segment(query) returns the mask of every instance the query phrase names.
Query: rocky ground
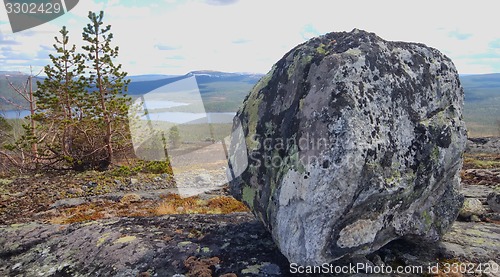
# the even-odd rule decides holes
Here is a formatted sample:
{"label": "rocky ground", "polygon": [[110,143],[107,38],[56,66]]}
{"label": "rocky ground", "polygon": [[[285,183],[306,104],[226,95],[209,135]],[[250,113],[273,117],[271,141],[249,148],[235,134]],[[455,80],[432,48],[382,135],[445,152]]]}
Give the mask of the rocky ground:
{"label": "rocky ground", "polygon": [[[24,176],[17,178],[4,178],[0,180],[0,276],[293,276],[307,276],[307,274],[290,274],[290,263],[279,253],[270,236],[258,221],[248,211],[223,214],[207,214],[224,206],[235,205],[224,212],[241,211],[240,207],[225,198],[226,190],[218,185],[219,164],[214,163],[213,167],[184,174],[185,182],[191,182],[191,189],[211,187],[218,190],[204,193],[185,202],[171,196],[171,192],[178,192],[168,175],[152,174],[140,174],[128,177],[117,177],[109,173]],[[438,243],[425,243],[408,240],[395,241],[371,255],[338,262],[337,265],[362,264],[385,266],[422,266],[423,273],[405,275],[430,276],[428,266],[439,264],[440,269],[435,276],[500,276],[500,272],[492,272],[500,262],[500,157],[497,139],[469,140],[462,176],[465,205],[451,231]],[[467,274],[445,274],[447,264],[461,265]],[[199,211],[205,214],[190,214]]]}
{"label": "rocky ground", "polygon": [[[0,224],[9,224],[31,222],[59,223],[63,222],[70,223],[92,219],[110,218],[118,216],[148,216],[157,215],[155,209],[163,203],[163,199],[170,194],[178,194],[184,197],[198,195],[202,198],[211,198],[222,195],[229,195],[224,185],[227,181],[225,175],[225,167],[217,144],[202,148],[206,153],[198,153],[196,163],[188,162],[194,158],[187,155],[179,155],[173,167],[175,178],[167,174],[159,174],[139,172],[131,173],[131,167],[117,167],[105,172],[89,171],[81,173],[69,171],[65,173],[25,174],[18,176],[0,176]],[[199,156],[205,157],[200,161]]]}

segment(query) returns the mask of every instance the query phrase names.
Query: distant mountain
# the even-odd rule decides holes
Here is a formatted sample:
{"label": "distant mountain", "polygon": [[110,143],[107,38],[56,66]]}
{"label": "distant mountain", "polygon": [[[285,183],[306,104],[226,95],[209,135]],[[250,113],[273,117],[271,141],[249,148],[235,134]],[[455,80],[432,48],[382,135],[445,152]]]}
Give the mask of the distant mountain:
{"label": "distant mountain", "polygon": [[[127,94],[135,98],[160,87],[191,76],[195,76],[207,111],[214,112],[235,112],[241,104],[247,94],[264,74],[240,73],[231,73],[216,71],[201,70],[193,71],[183,75],[167,75],[155,74],[132,76],[128,77],[131,81]],[[493,74],[469,75],[461,75],[460,79],[465,91],[465,99],[464,116],[470,136],[496,135],[500,135],[500,126],[498,126],[500,119],[500,73]],[[12,100],[17,103],[23,103],[22,98],[12,91],[8,84],[7,79],[19,86],[25,85],[28,75],[20,72],[0,71],[0,95]],[[8,110],[15,108],[0,99],[0,109]],[[36,81],[32,83],[36,90]],[[35,80],[41,81],[42,77]]]}
{"label": "distant mountain", "polygon": [[241,73],[229,73],[214,71],[195,71],[188,74],[189,75],[195,75],[201,95],[206,111],[211,112],[236,112],[246,96],[257,82],[264,76],[263,74]]}
{"label": "distant mountain", "polygon": [[[244,98],[255,84],[263,75],[250,73],[231,73],[216,71],[193,71],[183,75],[167,75],[155,74],[128,76],[131,81],[126,93],[134,98],[169,84],[192,76],[196,77],[197,82],[207,111],[220,112],[235,112]],[[28,75],[20,72],[14,72],[0,71],[0,95],[8,99],[28,107],[24,100],[10,88],[8,84],[8,80],[19,86],[26,82]],[[0,109],[7,110],[15,109],[15,107],[0,99]],[[36,89],[36,80],[43,81],[43,78],[36,78],[33,83],[33,89]]]}
{"label": "distant mountain", "polygon": [[135,98],[162,86],[169,84],[182,79],[195,76],[206,111],[213,112],[236,112],[245,97],[263,75],[264,74],[242,73],[231,73],[216,71],[192,71],[185,75],[146,81],[136,81],[141,79],[132,77],[128,89],[127,94]]}
{"label": "distant mountain", "polygon": [[255,84],[264,74],[242,73],[231,73],[215,71],[211,71],[205,70],[207,71],[193,71],[187,74],[196,76],[197,82],[200,83],[206,83],[223,81],[226,82],[245,82]]}
{"label": "distant mountain", "polygon": [[[9,83],[12,83],[16,88],[20,88],[22,91],[26,87],[27,89],[27,81],[29,75],[21,72],[9,71],[0,71],[0,110],[9,110],[16,109],[16,106],[10,104],[2,98],[6,99],[24,107],[27,107],[28,105],[24,99],[17,93],[12,89]],[[43,81],[43,78],[35,77],[32,81],[33,90],[36,90],[37,86],[37,81]]]}
{"label": "distant mountain", "polygon": [[152,81],[170,78],[177,77],[181,75],[173,75],[155,74],[149,74],[147,75],[140,75],[126,76],[128,77],[126,78],[131,80],[131,82],[145,81]]}
{"label": "distant mountain", "polygon": [[[238,73],[230,73],[215,71],[206,71],[194,71],[182,76],[176,76],[163,79],[136,81],[142,79],[136,79],[132,78],[128,93],[133,96],[140,95],[159,87],[186,77],[192,76],[196,77],[205,106],[206,110],[215,112],[220,111],[228,111],[233,112],[237,110],[245,97],[252,88],[264,74]],[[495,74],[463,75],[459,76],[465,92],[465,99],[464,116],[470,136],[479,136],[500,135],[498,123],[500,119],[500,73]]]}
{"label": "distant mountain", "polygon": [[495,73],[493,74],[470,75],[460,76],[461,83],[464,88],[465,95],[464,116],[470,136],[500,136],[500,73]]}
{"label": "distant mountain", "polygon": [[480,101],[485,100],[489,98],[499,96],[500,80],[500,73],[491,74],[471,75],[460,76],[460,78],[462,85],[466,91],[466,101]]}
{"label": "distant mountain", "polygon": [[[147,80],[151,78],[149,77],[142,78],[142,74],[141,76],[136,76],[128,77],[131,81],[128,87],[127,94],[133,96],[142,95],[151,91],[158,88],[185,78],[188,76],[186,75],[172,77],[168,77],[160,79]],[[152,76],[150,75],[144,75],[147,76]],[[159,74],[155,76],[160,76]]]}
{"label": "distant mountain", "polygon": [[17,71],[1,71],[0,69],[0,75],[4,76],[7,75],[23,75],[24,73]]}
{"label": "distant mountain", "polygon": [[462,83],[462,85],[469,87],[487,87],[496,86],[496,87],[500,86],[500,73],[493,73],[489,74],[477,74],[460,75],[460,79]]}

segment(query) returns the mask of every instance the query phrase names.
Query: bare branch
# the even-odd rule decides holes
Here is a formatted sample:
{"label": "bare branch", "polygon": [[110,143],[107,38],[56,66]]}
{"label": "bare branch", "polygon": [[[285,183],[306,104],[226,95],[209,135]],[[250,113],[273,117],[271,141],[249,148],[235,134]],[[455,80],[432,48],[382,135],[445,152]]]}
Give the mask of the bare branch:
{"label": "bare branch", "polygon": [[25,108],[20,105],[16,103],[11,100],[10,100],[3,96],[0,96],[0,99],[4,100],[6,102],[11,105],[15,106],[17,109],[22,110],[23,108]]}

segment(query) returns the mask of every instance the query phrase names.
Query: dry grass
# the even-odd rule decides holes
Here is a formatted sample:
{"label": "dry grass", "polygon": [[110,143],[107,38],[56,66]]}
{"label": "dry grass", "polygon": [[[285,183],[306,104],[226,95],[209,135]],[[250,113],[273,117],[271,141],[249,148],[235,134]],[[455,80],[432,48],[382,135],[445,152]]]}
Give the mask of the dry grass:
{"label": "dry grass", "polygon": [[225,196],[220,196],[206,200],[201,199],[197,196],[182,198],[176,194],[168,194],[155,210],[155,215],[180,214],[223,214],[235,212],[249,212],[248,208],[242,203],[231,197]]}
{"label": "dry grass", "polygon": [[213,276],[212,268],[217,265],[221,262],[219,258],[217,257],[206,258],[202,259],[194,257],[195,256],[190,256],[184,261],[184,265],[188,270],[188,276],[209,277]]}
{"label": "dry grass", "polygon": [[59,210],[59,215],[48,220],[50,223],[57,224],[68,224],[80,222],[90,221],[118,216],[119,217],[142,217],[155,215],[154,210],[154,204],[152,201],[132,202],[128,200],[132,196],[126,195],[120,202],[104,201],[83,204],[78,206]]}
{"label": "dry grass", "polygon": [[97,206],[94,204],[89,204],[87,205],[82,205],[72,208],[67,209],[62,211],[60,215],[49,220],[53,224],[69,224],[77,222],[82,222],[96,220],[101,219],[105,217],[102,207]]}
{"label": "dry grass", "polygon": [[249,210],[243,203],[231,197],[224,196],[220,196],[220,197],[213,198],[209,200],[208,201],[207,205],[211,210],[216,211],[220,211],[220,213],[224,214],[236,212],[248,212]]}
{"label": "dry grass", "polygon": [[483,122],[479,122],[470,120],[466,120],[467,133],[468,137],[476,138],[483,137],[494,137],[499,135],[500,131],[496,125],[492,124],[486,124]]}
{"label": "dry grass", "polygon": [[500,154],[487,153],[483,153],[475,154],[466,153],[464,156],[464,160],[463,169],[461,172],[461,179],[464,184],[474,185],[475,184],[479,184],[498,183],[498,178],[493,174],[488,174],[484,175],[485,173],[480,174],[475,171],[469,171],[469,169],[481,169],[486,170],[491,169],[500,168]]}
{"label": "dry grass", "polygon": [[74,207],[59,210],[57,215],[47,220],[54,224],[68,224],[80,222],[90,221],[118,216],[119,217],[142,217],[175,214],[224,214],[236,212],[249,212],[248,208],[242,203],[231,197],[225,196],[220,196],[206,200],[201,199],[196,196],[183,198],[176,194],[165,195],[160,203],[149,200],[143,201],[135,194],[126,194],[119,202],[105,201],[84,204]]}
{"label": "dry grass", "polygon": [[470,169],[474,168],[479,169],[484,169],[499,168],[500,166],[500,154],[479,153],[481,154],[465,154],[464,157],[464,163],[463,168],[466,169]]}

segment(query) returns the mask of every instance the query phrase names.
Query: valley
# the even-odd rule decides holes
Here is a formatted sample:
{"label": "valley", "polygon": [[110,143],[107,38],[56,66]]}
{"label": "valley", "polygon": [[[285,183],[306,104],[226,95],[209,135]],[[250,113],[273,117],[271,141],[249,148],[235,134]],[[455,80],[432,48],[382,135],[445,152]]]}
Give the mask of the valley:
{"label": "valley", "polygon": [[[247,94],[264,74],[234,73],[229,73],[214,71],[194,71],[184,75],[146,75],[130,76],[131,81],[127,92],[134,100],[142,95],[191,76],[195,76],[205,111],[217,113],[221,112],[228,113],[237,111]],[[465,94],[464,117],[470,137],[500,136],[500,88],[500,73],[494,74],[461,75],[460,78]],[[20,87],[26,86],[27,75],[19,72],[0,71],[0,96],[16,104],[27,108],[26,102],[9,87],[9,81]],[[13,112],[17,107],[0,98],[0,108],[6,118],[18,117],[18,112]],[[182,107],[177,107],[176,111],[183,112]],[[38,77],[34,79],[42,82],[42,78]],[[28,114],[23,110],[22,116]],[[34,90],[37,82],[33,82]]]}

